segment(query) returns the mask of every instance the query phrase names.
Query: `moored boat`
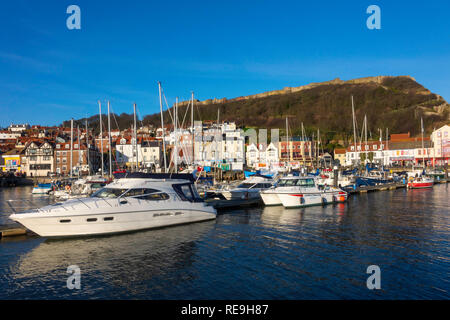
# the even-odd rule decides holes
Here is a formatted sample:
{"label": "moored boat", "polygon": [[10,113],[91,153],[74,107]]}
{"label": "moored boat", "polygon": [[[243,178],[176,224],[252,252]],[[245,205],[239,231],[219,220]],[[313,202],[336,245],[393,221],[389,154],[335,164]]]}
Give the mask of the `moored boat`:
{"label": "moored boat", "polygon": [[313,177],[299,177],[291,176],[280,179],[275,187],[269,189],[261,192],[261,196],[265,205],[282,205],[287,208],[301,207],[326,204],[331,203],[345,202],[347,199],[347,193],[341,189],[328,186],[319,186],[315,178]]}
{"label": "moored boat", "polygon": [[49,194],[53,189],[53,185],[50,183],[46,184],[39,184],[33,188],[32,193],[33,194]]}
{"label": "moored boat", "polygon": [[408,181],[407,186],[410,189],[417,189],[428,188],[432,188],[434,184],[434,180],[431,178],[424,176],[421,176],[417,177],[410,177]]}
{"label": "moored boat", "polygon": [[171,176],[167,175],[159,176],[155,175],[135,174],[119,179],[103,188],[88,198],[81,198],[69,200],[63,203],[58,203],[35,210],[11,215],[11,219],[21,224],[38,235],[48,237],[82,236],[126,232],[216,219],[216,211],[213,207],[209,206],[199,197],[191,175],[191,179],[180,175]]}
{"label": "moored boat", "polygon": [[267,189],[271,187],[273,182],[273,177],[256,174],[251,176],[235,187],[227,190],[221,190],[220,192],[223,197],[228,200],[255,199],[261,199],[260,192]]}

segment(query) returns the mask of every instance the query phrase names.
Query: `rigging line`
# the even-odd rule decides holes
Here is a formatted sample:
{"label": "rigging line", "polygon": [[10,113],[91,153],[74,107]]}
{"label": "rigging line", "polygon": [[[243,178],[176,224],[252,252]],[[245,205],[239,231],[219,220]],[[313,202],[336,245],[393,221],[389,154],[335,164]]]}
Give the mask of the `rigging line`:
{"label": "rigging line", "polygon": [[[173,123],[174,123],[174,120],[175,114],[172,116],[167,100],[163,89],[161,87],[162,95],[164,98],[165,103],[167,108],[167,112],[168,112]],[[175,112],[175,110],[172,111]]]}
{"label": "rigging line", "polygon": [[202,121],[202,117],[200,112],[198,104],[196,104],[197,113],[199,117],[200,121]]}
{"label": "rigging line", "polygon": [[191,101],[189,101],[188,105],[187,105],[185,113],[181,126],[182,129],[186,118],[187,113],[191,104]]}
{"label": "rigging line", "polygon": [[[120,130],[115,114],[111,105],[110,106],[110,114],[112,114],[118,130],[119,130],[120,133]],[[116,167],[119,167],[119,163],[117,162],[117,158],[116,153],[112,153],[112,157],[116,165]],[[108,147],[112,148],[113,139],[111,136],[111,145]]]}

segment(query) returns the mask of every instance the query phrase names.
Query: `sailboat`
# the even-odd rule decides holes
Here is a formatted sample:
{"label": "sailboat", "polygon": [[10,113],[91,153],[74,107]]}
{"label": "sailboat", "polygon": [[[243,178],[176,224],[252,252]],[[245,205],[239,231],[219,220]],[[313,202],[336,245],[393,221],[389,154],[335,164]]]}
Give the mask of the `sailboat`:
{"label": "sailboat", "polygon": [[424,138],[424,133],[423,118],[421,118],[421,133],[422,147],[421,151],[422,155],[422,160],[423,170],[420,175],[416,173],[415,176],[410,176],[408,180],[407,186],[409,189],[413,189],[432,188],[434,184],[434,179],[425,176],[425,159]]}

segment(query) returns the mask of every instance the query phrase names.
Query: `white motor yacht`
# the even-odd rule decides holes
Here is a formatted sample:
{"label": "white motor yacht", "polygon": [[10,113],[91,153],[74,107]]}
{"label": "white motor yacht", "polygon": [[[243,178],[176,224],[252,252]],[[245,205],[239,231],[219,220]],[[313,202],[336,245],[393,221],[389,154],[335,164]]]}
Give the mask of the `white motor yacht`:
{"label": "white motor yacht", "polygon": [[237,187],[231,188],[228,190],[221,190],[220,192],[227,200],[256,199],[260,199],[260,191],[266,190],[272,186],[273,182],[273,178],[269,176],[259,175],[253,175],[241,182]]}
{"label": "white motor yacht", "polygon": [[51,237],[79,236],[116,233],[155,228],[202,221],[216,219],[216,211],[212,206],[208,206],[198,195],[191,175],[141,174],[130,174],[113,182],[87,198],[72,199],[27,212],[14,214],[9,217],[40,236]]}
{"label": "white motor yacht", "polygon": [[271,188],[261,192],[261,196],[265,205],[282,205],[287,208],[300,207],[319,205],[330,203],[345,202],[347,199],[347,193],[341,189],[328,186],[319,186],[317,183],[317,178],[311,177],[288,176],[281,178],[275,186]]}

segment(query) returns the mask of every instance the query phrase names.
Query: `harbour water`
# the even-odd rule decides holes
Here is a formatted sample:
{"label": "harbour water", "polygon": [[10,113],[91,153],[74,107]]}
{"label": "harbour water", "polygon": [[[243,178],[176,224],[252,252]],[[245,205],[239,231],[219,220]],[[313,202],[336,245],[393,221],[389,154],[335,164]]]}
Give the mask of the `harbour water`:
{"label": "harbour water", "polygon": [[[409,190],[403,189],[354,195],[344,204],[294,209],[279,207],[262,207],[222,211],[215,221],[119,235],[61,240],[52,240],[36,237],[3,239],[0,243],[0,299],[230,299],[450,299],[450,235],[449,184],[441,184],[427,190]],[[28,205],[38,207],[51,202],[50,198],[32,196],[30,187],[0,189],[0,224],[10,223],[7,217],[11,211],[4,201],[10,199],[32,199]],[[381,271],[381,290],[368,290],[366,283],[369,276],[366,272],[369,265],[378,265]],[[66,285],[68,276],[67,267],[77,265],[81,271],[81,289],[69,290]]]}

